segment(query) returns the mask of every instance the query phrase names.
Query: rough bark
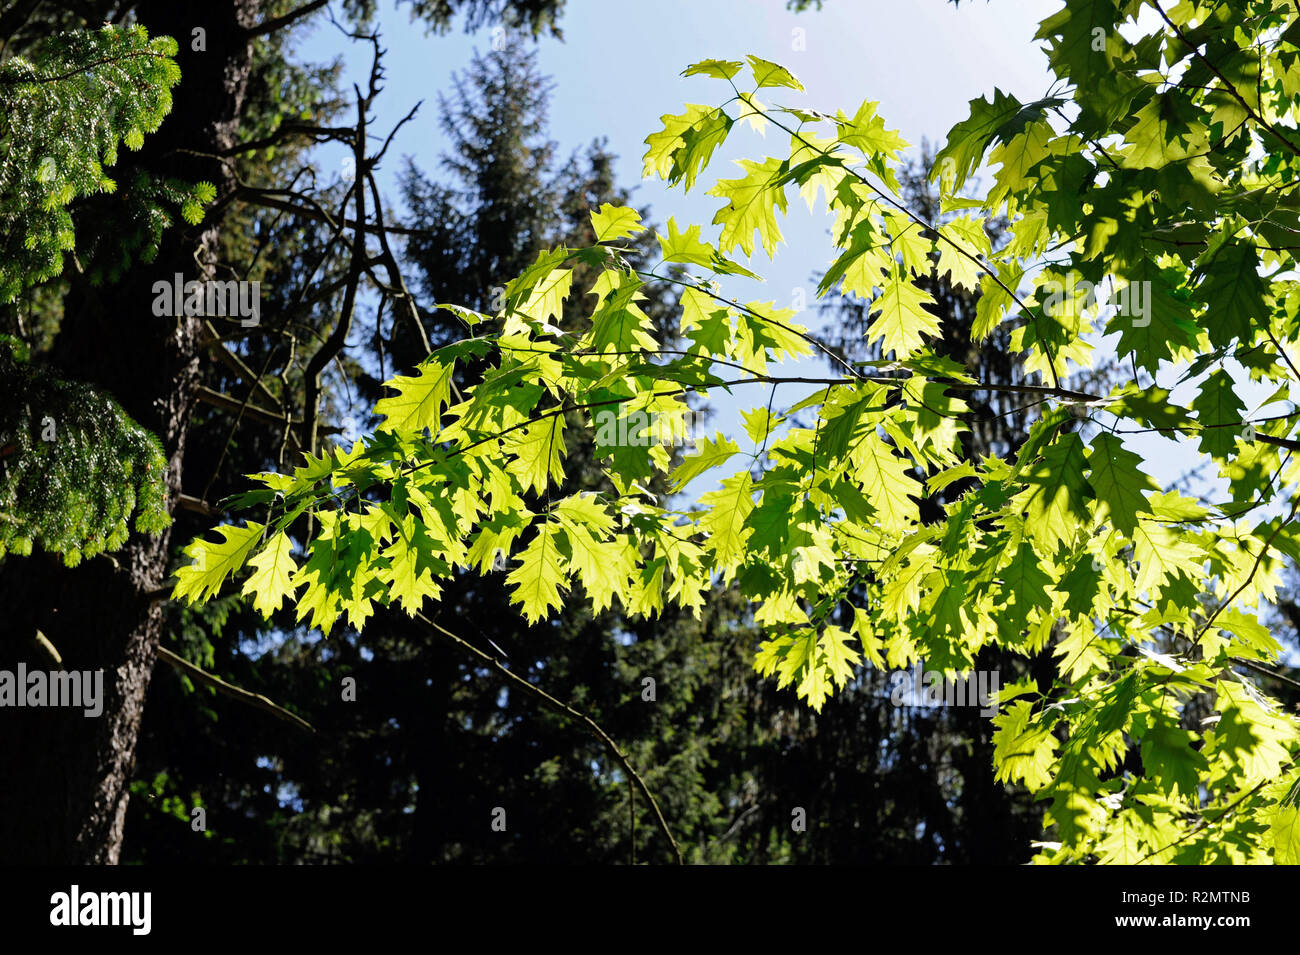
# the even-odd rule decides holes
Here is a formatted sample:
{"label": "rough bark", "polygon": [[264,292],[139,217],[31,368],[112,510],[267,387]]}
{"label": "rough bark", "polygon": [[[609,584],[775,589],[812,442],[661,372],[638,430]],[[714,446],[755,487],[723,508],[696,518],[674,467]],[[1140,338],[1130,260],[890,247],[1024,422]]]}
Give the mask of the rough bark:
{"label": "rough bark", "polygon": [[[135,745],[162,624],[161,604],[151,595],[167,578],[170,534],[135,536],[122,550],[70,570],[46,554],[0,562],[0,669],[53,669],[54,663],[33,638],[38,628],[59,651],[68,670],[104,670],[104,710],[99,718],[86,718],[78,708],[0,709],[0,862],[53,864],[116,863],[119,857]],[[180,490],[192,391],[198,376],[199,319],[154,317],[152,283],[177,273],[201,280],[217,239],[217,220],[210,216],[198,229],[172,230],[154,264],[137,264],[116,287],[93,289],[73,279],[51,365],[59,376],[90,382],[113,396],[130,415],[161,438],[169,461],[168,484],[173,502]],[[251,42],[244,31],[258,22],[260,0],[229,0],[196,6],[168,0],[147,0],[137,6],[137,18],[154,34],[175,37],[182,76],[171,115],[138,153],[125,152],[114,174],[126,183],[135,167],[189,181],[207,179],[225,194],[231,185],[221,165],[176,150],[220,151],[234,143],[250,69]],[[206,51],[192,50],[192,29],[205,29]]]}

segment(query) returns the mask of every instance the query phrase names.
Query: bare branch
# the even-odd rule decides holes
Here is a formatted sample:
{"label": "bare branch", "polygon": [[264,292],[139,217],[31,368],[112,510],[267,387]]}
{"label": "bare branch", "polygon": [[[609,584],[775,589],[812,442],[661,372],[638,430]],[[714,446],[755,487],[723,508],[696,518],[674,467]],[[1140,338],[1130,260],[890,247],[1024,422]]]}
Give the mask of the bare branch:
{"label": "bare branch", "polygon": [[262,695],[251,692],[229,683],[214,675],[207,672],[160,644],[157,651],[159,659],[180,672],[212,688],[218,692],[269,713],[277,718],[313,734],[317,732],[313,726],[305,720]]}
{"label": "bare branch", "polygon": [[245,31],[245,35],[250,38],[266,35],[277,31],[285,27],[327,5],[330,0],[311,0],[311,1],[281,16],[273,18]]}
{"label": "bare branch", "polygon": [[195,392],[196,399],[227,410],[246,413],[251,416],[270,423],[280,425],[301,423],[284,414],[280,414],[255,404],[240,400],[205,386],[199,386]]}

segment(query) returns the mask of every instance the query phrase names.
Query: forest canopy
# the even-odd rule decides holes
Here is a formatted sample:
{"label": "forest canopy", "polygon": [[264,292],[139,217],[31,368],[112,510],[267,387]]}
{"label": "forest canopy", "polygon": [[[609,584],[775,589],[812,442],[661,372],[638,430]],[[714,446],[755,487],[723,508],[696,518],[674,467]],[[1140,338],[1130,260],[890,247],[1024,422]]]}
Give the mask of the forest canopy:
{"label": "forest canopy", "polygon": [[[1300,16],[1282,0],[1069,0],[1038,29],[1053,82],[1042,100],[980,90],[936,150],[906,143],[873,101],[812,103],[792,69],[754,54],[683,64],[696,98],[646,132],[643,173],[715,202],[710,222],[636,206],[614,180],[605,142],[560,162],[546,136],[544,85],[522,37],[479,57],[438,106],[451,141],[441,182],[410,161],[396,217],[374,178],[397,129],[373,134],[384,52],[373,33],[352,34],[373,56],[368,86],[348,93],[264,40],[240,53],[249,73],[277,76],[215,150],[160,125],[188,76],[175,44],[136,27],[65,32],[0,67],[6,156],[0,291],[13,305],[0,328],[2,443],[18,452],[0,475],[0,577],[33,593],[17,626],[68,645],[40,602],[85,558],[122,552],[116,584],[149,623],[122,628],[151,661],[165,624],[179,635],[177,673],[210,688],[218,658],[279,717],[345,742],[320,766],[307,739],[267,751],[220,741],[236,770],[222,781],[169,750],[181,737],[156,730],[136,793],[172,808],[148,812],[142,832],[192,810],[186,780],[249,812],[270,856],[485,861],[485,835],[437,828],[451,806],[483,814],[497,787],[515,785],[568,810],[590,856],[677,861],[807,861],[787,840],[800,786],[850,765],[836,793],[885,832],[857,849],[895,861],[1231,864],[1300,862],[1300,732],[1290,651],[1297,560],[1300,291],[1293,274],[1300,230]],[[95,359],[68,329],[102,325],[92,288],[134,282],[141,303],[175,230],[187,228],[189,263],[276,291],[254,325],[175,308],[154,347],[161,387],[87,372]],[[761,278],[786,245],[782,224],[803,208],[828,217],[834,253],[816,287],[818,323],[776,301],[740,301],[734,280]],[[978,694],[981,713],[899,716],[936,682],[890,697],[890,676],[916,669]],[[351,150],[349,174],[303,187],[292,171],[324,142]],[[369,672],[385,697],[347,712],[303,702]],[[111,96],[89,110],[61,73],[109,61]],[[43,111],[81,127],[56,150],[15,125]],[[107,175],[121,145],[143,157],[123,197]],[[1197,460],[1192,480],[1169,478],[1159,437]],[[515,12],[537,34],[557,12],[530,4]],[[712,409],[740,414],[683,447]],[[119,843],[126,796],[96,831]],[[130,241],[108,240],[124,208],[138,213]],[[206,699],[187,681],[161,705]],[[237,641],[270,636],[275,650],[248,654]],[[284,121],[277,95],[311,105]],[[72,436],[41,438],[43,416]],[[454,13],[416,8],[437,27]]]}

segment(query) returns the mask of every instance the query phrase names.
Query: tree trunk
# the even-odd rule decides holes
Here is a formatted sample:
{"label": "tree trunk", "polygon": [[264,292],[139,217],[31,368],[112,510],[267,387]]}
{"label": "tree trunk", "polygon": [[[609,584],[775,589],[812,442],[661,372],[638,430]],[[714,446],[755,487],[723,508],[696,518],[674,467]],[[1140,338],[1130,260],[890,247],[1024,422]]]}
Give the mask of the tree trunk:
{"label": "tree trunk", "polygon": [[[103,670],[103,712],[91,719],[75,708],[0,708],[0,862],[53,864],[116,863],[119,859],[134,751],[162,624],[161,605],[153,592],[168,578],[169,533],[152,536],[134,535],[122,550],[66,570],[57,558],[42,554],[0,561],[0,670],[56,668],[34,637],[39,629],[60,653],[67,670]],[[215,214],[197,228],[171,230],[155,263],[136,263],[116,287],[92,289],[67,268],[72,285],[50,366],[58,376],[90,382],[115,398],[132,417],[159,437],[169,461],[168,484],[172,501],[179,492],[192,392],[199,373],[198,319],[154,317],[152,284],[179,272],[187,279],[205,279],[197,263],[211,263],[219,229]],[[196,7],[171,0],[144,0],[136,13],[151,35],[175,37],[182,75],[171,114],[138,154],[123,150],[111,174],[124,186],[137,168],[190,182],[210,180],[224,196],[234,184],[220,163],[177,151],[181,148],[216,153],[234,144],[251,66],[251,42],[243,30],[259,21],[260,0],[228,0]],[[204,51],[195,51],[194,29],[204,29]]]}

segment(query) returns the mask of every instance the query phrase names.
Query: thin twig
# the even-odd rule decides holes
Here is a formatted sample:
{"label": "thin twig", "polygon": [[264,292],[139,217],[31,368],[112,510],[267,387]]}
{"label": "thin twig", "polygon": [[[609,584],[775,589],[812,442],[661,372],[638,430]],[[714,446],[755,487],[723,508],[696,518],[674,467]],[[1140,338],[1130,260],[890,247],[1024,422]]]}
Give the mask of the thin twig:
{"label": "thin twig", "polygon": [[651,808],[658,827],[670,844],[678,864],[685,864],[681,850],[664,817],[658,803],[641,776],[632,766],[630,760],[608,733],[590,717],[548,693],[512,671],[496,658],[456,635],[418,611],[414,617],[432,628],[495,669],[508,680],[536,697],[552,708],[585,725],[596,738],[606,747],[622,766],[625,772],[644,796]]}

